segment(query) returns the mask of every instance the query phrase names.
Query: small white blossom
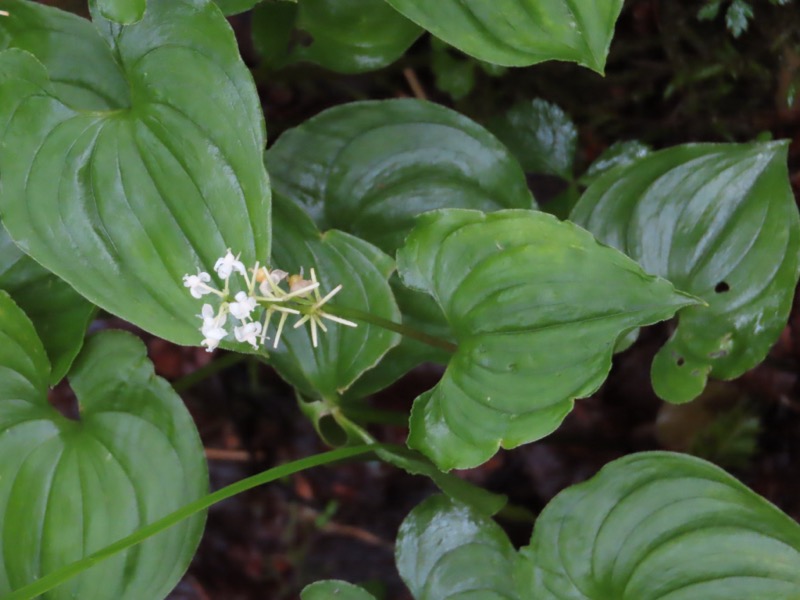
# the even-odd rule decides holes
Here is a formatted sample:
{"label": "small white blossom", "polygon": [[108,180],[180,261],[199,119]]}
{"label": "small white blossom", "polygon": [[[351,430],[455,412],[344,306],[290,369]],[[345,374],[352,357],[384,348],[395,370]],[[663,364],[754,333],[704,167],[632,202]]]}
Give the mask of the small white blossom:
{"label": "small white blossom", "polygon": [[258,337],[262,330],[262,326],[260,322],[251,322],[234,328],[234,334],[237,340],[237,341],[250,343],[254,349],[258,349]]}
{"label": "small white blossom", "polygon": [[192,275],[186,274],[183,278],[184,286],[190,289],[190,292],[193,297],[199,299],[204,295],[215,291],[208,284],[211,280],[209,273],[198,271],[197,275]]}
{"label": "small white blossom", "polygon": [[230,249],[228,249],[226,255],[218,259],[215,264],[214,269],[220,278],[227,280],[234,270],[246,277],[246,273],[244,265],[238,258],[233,255]]}
{"label": "small white blossom", "polygon": [[230,303],[229,308],[230,313],[236,318],[243,321],[249,317],[251,312],[255,309],[257,302],[255,298],[244,292],[238,292],[235,296],[235,302]]}

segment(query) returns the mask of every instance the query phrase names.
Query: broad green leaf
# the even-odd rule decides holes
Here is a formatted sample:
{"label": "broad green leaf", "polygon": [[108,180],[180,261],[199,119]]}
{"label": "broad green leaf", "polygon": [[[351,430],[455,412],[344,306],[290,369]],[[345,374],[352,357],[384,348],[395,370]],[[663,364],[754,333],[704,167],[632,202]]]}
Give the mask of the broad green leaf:
{"label": "broad green leaf", "polygon": [[555,175],[571,181],[573,177],[573,165],[577,148],[578,134],[576,126],[564,111],[556,105],[539,99],[516,104],[501,117],[495,119],[488,125],[493,133],[512,151],[526,171],[534,173]]}
{"label": "broad green leaf", "polygon": [[[303,268],[306,275],[314,268],[324,293],[339,285],[344,287],[329,304],[359,310],[396,323],[400,319],[400,313],[388,282],[389,275],[394,271],[394,263],[391,258],[369,243],[348,234],[333,230],[321,234],[308,216],[291,201],[276,193],[274,209],[275,229],[281,233],[274,239],[273,266],[296,274]],[[277,348],[268,343],[269,360],[285,378],[307,396],[320,397],[333,402],[365,371],[375,365],[389,349],[399,343],[400,335],[360,320],[356,329],[328,321],[328,332],[320,334],[318,347],[314,349],[308,326],[294,329],[291,325],[297,317],[291,317]]]}
{"label": "broad green leaf", "polygon": [[588,186],[595,182],[600,176],[613,168],[624,165],[628,165],[645,156],[651,152],[651,148],[647,145],[639,141],[632,140],[628,141],[616,142],[610,146],[595,159],[579,180],[582,185]]}
{"label": "broad green leaf", "polygon": [[416,600],[441,600],[458,598],[464,600],[522,600],[517,594],[514,579],[514,563],[517,555],[503,530],[490,519],[461,504],[442,496],[433,496],[415,508],[406,518],[401,526],[396,543],[397,566],[401,576]]}
{"label": "broad green leaf", "polygon": [[361,588],[352,584],[342,581],[328,580],[316,582],[304,588],[301,593],[301,600],[375,600],[375,597]]}
{"label": "broad green leaf", "polygon": [[0,49],[17,48],[32,53],[49,71],[51,88],[60,101],[76,109],[103,111],[116,109],[130,103],[129,89],[122,69],[112,56],[105,41],[98,35],[90,22],[73,14],[54,9],[35,2],[20,0],[3,0],[3,8],[10,16],[0,19]]}
{"label": "broad green leaf", "polygon": [[531,545],[521,552],[526,561],[520,564],[522,590],[536,590],[534,597],[544,600],[701,600],[796,600],[800,586],[800,525],[716,466],[689,456],[659,452],[630,455],[607,466],[592,480],[562,492],[544,510],[537,521]]}
{"label": "broad green leaf", "polygon": [[645,271],[670,279],[675,286],[705,300],[707,306],[694,306],[681,311],[677,330],[655,358],[652,371],[654,389],[663,399],[678,403],[693,399],[703,390],[709,373],[720,379],[733,379],[762,361],[786,323],[799,274],[800,222],[788,179],[786,163],[787,143],[772,142],[735,145],[688,145],[657,152],[627,166],[620,167],[600,177],[586,192],[570,218],[592,231],[603,242],[620,249],[640,263]]}
{"label": "broad green leaf", "polygon": [[[330,109],[282,135],[265,156],[275,189],[301,205],[322,230],[334,228],[351,233],[374,244],[392,256],[413,226],[418,215],[433,209],[451,207],[474,208],[489,212],[505,208],[531,208],[535,206],[522,169],[507,149],[486,130],[460,114],[435,104],[416,100],[393,100],[376,102],[358,102]],[[379,367],[367,376],[372,380],[362,390],[368,393],[386,386],[410,368],[426,360],[442,360],[442,355],[420,344],[406,342],[390,353]],[[428,298],[394,284],[396,295],[404,316],[404,324],[447,339],[451,335],[438,307]]]}
{"label": "broad green leaf", "polygon": [[[229,246],[248,264],[268,258],[270,213],[268,180],[259,159],[264,143],[263,120],[254,83],[239,56],[233,33],[215,4],[201,0],[150,0],[143,20],[124,28],[95,17],[99,31],[90,34],[102,43],[101,30],[113,47],[105,46],[103,64],[116,64],[127,88],[118,92],[130,100],[99,111],[94,101],[80,107],[62,98],[43,65],[27,53],[12,49],[0,54],[0,125],[4,132],[0,156],[0,211],[6,229],[24,251],[95,304],[158,335],[182,344],[197,344],[197,305],[183,285],[182,276],[200,269],[208,271]],[[73,55],[67,44],[59,50],[71,60],[75,74],[93,67],[82,63],[83,46]],[[51,15],[54,9],[40,7],[41,14]],[[79,81],[88,81],[88,75],[75,75]]]}
{"label": "broad green leaf", "polygon": [[0,289],[6,291],[31,319],[44,346],[52,366],[49,383],[53,386],[65,376],[82,345],[86,330],[95,312],[95,307],[76,292],[66,283],[39,265],[15,246],[0,223]]}
{"label": "broad green leaf", "polygon": [[800,586],[800,525],[719,468],[701,459],[661,451],[630,455],[607,465],[595,478],[562,492],[539,514],[530,545],[516,554],[502,529],[491,520],[464,505],[441,496],[431,497],[413,510],[401,526],[396,545],[397,568],[416,600],[451,599],[468,600],[754,600],[795,600]]}
{"label": "broad green leaf", "polygon": [[144,15],[146,7],[146,0],[90,0],[90,4],[104,17],[110,21],[121,24],[131,24],[140,20]]}
{"label": "broad green leaf", "polygon": [[308,61],[341,73],[358,73],[382,68],[399,59],[423,32],[418,26],[401,15],[382,0],[305,0],[296,3],[280,2],[264,2],[253,13],[253,42],[267,63],[274,67],[299,61]]}
{"label": "broad green leaf", "polygon": [[467,0],[386,0],[407,17],[446,42],[467,53],[487,62],[508,66],[526,66],[549,60],[563,60],[576,62],[602,74],[616,21],[623,5],[622,0],[595,0],[591,2],[578,2],[570,0]]}
{"label": "broad green leaf", "polygon": [[[201,441],[185,406],[165,381],[155,376],[143,344],[127,332],[105,332],[90,338],[74,365],[69,378],[80,404],[80,421],[68,420],[47,403],[49,367],[45,352],[29,320],[5,293],[0,294],[0,453],[0,522],[3,528],[0,549],[0,595],[6,595],[57,568],[73,562],[200,497],[207,491],[207,476]],[[47,600],[78,598],[85,600],[164,598],[188,566],[203,530],[203,515],[186,521],[138,546],[92,568],[46,595]]]}
{"label": "broad green leaf", "polygon": [[532,208],[534,204],[522,170],[510,152],[484,128],[452,110],[425,101],[404,99],[350,103],[330,109],[283,134],[266,154],[266,163],[275,189],[301,205],[322,230],[337,228],[365,239],[392,255],[401,244],[420,213],[439,208],[473,208],[488,212],[505,208]]}
{"label": "broad green leaf", "polygon": [[444,470],[473,467],[487,460],[501,447],[510,448],[541,438],[555,430],[572,408],[574,399],[587,396],[599,387],[610,369],[613,348],[618,338],[629,330],[671,317],[679,308],[696,303],[692,297],[675,291],[669,282],[646,274],[638,265],[618,251],[599,244],[586,230],[535,211],[504,211],[486,215],[477,211],[445,210],[424,214],[398,254],[398,269],[406,285],[428,293],[436,299],[455,334],[459,346],[438,386],[416,398],[411,417],[408,444],[424,453]]}

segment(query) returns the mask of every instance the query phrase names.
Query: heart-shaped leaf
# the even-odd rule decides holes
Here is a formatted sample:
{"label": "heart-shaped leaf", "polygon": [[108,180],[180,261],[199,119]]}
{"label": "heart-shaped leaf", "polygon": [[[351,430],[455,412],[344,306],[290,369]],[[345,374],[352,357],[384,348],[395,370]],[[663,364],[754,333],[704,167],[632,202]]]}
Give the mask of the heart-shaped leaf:
{"label": "heart-shaped leaf", "polygon": [[435,297],[456,336],[458,347],[440,384],[415,400],[410,422],[409,445],[425,453],[443,470],[472,467],[489,459],[500,447],[511,448],[543,437],[554,431],[572,408],[574,399],[587,396],[599,387],[610,369],[613,347],[618,337],[633,328],[669,318],[680,308],[697,301],[675,290],[669,282],[646,274],[638,265],[618,251],[599,244],[588,232],[545,214],[532,211],[503,211],[487,215],[469,210],[444,210],[423,215],[398,254],[398,269],[405,283]]}
{"label": "heart-shaped leaf", "polygon": [[321,230],[337,228],[365,239],[392,255],[403,242],[419,214],[438,208],[471,208],[489,212],[505,208],[534,208],[523,170],[507,149],[485,129],[457,112],[425,101],[404,99],[350,103],[330,109],[283,134],[266,154],[265,159],[275,189],[303,206]]}
{"label": "heart-shaped leaf", "polygon": [[[202,496],[207,490],[207,475],[201,442],[187,410],[166,382],[154,376],[143,344],[127,332],[105,332],[88,339],[70,374],[70,381],[80,403],[80,421],[68,420],[47,403],[49,368],[44,349],[27,317],[4,292],[0,294],[0,453],[0,521],[3,533],[0,548],[0,595],[8,594],[57,568],[73,562]],[[188,520],[140,545],[82,573],[46,596],[53,600],[80,598],[86,600],[164,598],[187,568],[202,533],[204,516]]]}
{"label": "heart-shaped leaf", "polygon": [[396,544],[396,558],[398,571],[416,600],[445,600],[451,598],[479,598],[483,600],[518,600],[514,578],[514,564],[516,553],[504,531],[492,520],[462,504],[453,501],[444,496],[433,496],[416,507],[406,518],[400,528]]}
{"label": "heart-shaped leaf", "polygon": [[456,0],[386,0],[407,17],[446,42],[467,53],[487,62],[508,66],[526,66],[549,60],[563,60],[577,62],[602,74],[616,21],[623,5],[622,0],[594,0],[590,2],[578,2],[571,0]]}
{"label": "heart-shaped leaf", "polygon": [[76,292],[66,283],[42,267],[18,249],[0,223],[0,289],[5,290],[31,319],[44,346],[52,366],[49,383],[53,386],[64,377],[81,348],[86,330],[95,312],[95,307]]}
{"label": "heart-shaped leaf", "polygon": [[795,600],[800,589],[800,528],[797,523],[719,468],[700,459],[669,453],[645,453],[628,456],[608,465],[592,480],[561,493],[547,506],[538,519],[530,546],[521,552],[526,562],[520,565],[520,584],[523,590],[541,590],[546,593],[535,597],[547,600],[605,600],[612,598],[644,600],[752,600],[756,598],[775,600]]}
{"label": "heart-shaped leaf", "polygon": [[[385,320],[399,321],[400,313],[387,280],[395,268],[392,259],[367,242],[348,234],[333,230],[320,234],[311,219],[294,203],[276,193],[274,205],[275,228],[282,233],[274,240],[273,263],[275,267],[294,273],[314,267],[323,291],[329,291],[339,284],[344,287],[330,303],[369,313]],[[360,320],[356,328],[327,322],[328,332],[320,335],[318,347],[314,348],[308,327],[296,329],[287,324],[277,349],[268,344],[269,360],[289,382],[306,395],[334,402],[362,373],[376,364],[390,348],[399,343],[400,335]]]}
{"label": "heart-shaped leaf", "polygon": [[[125,87],[117,91],[126,101],[102,111],[93,102],[79,107],[60,96],[60,88],[49,79],[47,70],[29,54],[13,49],[0,54],[0,127],[4,131],[0,155],[0,210],[4,224],[20,248],[96,304],[160,336],[184,344],[197,343],[196,304],[183,286],[182,276],[197,269],[208,270],[228,246],[237,250],[248,264],[269,257],[269,187],[260,157],[265,141],[258,96],[247,68],[241,61],[232,31],[213,2],[200,0],[150,0],[143,20],[124,28],[94,17],[113,47],[105,46],[103,64],[116,64]],[[82,63],[84,45],[73,54],[69,43],[59,49],[76,74],[93,67]],[[100,32],[92,31],[93,47],[102,47]],[[88,74],[75,79],[88,82]]]}
{"label": "heart-shaped leaf", "polygon": [[[507,149],[485,129],[458,113],[432,103],[415,100],[393,100],[376,102],[358,102],[330,109],[282,135],[265,156],[275,189],[301,205],[322,230],[337,228],[368,240],[392,256],[413,227],[417,215],[433,209],[447,207],[474,208],[489,212],[505,208],[533,208],[534,204],[522,169]],[[441,353],[414,341],[404,341],[367,375],[370,380],[358,392],[363,395],[383,388],[412,367],[424,361],[444,359]],[[440,310],[431,299],[394,284],[395,293],[403,314],[405,324],[446,339],[452,336]]]}
{"label": "heart-shaped leaf", "polygon": [[330,580],[325,581],[316,582],[304,588],[301,594],[301,600],[375,600],[374,596],[363,589],[348,582]]}
{"label": "heart-shaped leaf", "polygon": [[491,519],[462,504],[439,495],[428,499],[411,512],[400,528],[396,549],[397,567],[416,600],[463,598],[507,600],[749,600],[758,599],[794,600],[800,587],[800,525],[716,466],[694,457],[663,452],[633,454],[610,464],[591,480],[568,489],[554,498],[537,519],[530,545],[516,554],[504,532]]}
{"label": "heart-shaped leaf", "polygon": [[300,61],[309,61],[338,72],[356,73],[379,69],[397,60],[423,32],[418,26],[404,17],[382,0],[304,0],[298,3],[280,2],[265,2],[254,11],[252,24],[253,42],[265,61],[273,67]]}
{"label": "heart-shaped leaf", "polygon": [[785,325],[800,272],[800,220],[788,179],[786,163],[786,142],[760,144],[680,146],[652,154],[636,162],[601,176],[586,192],[570,218],[592,231],[602,241],[621,250],[639,262],[646,271],[668,278],[677,287],[704,299],[708,306],[695,306],[681,311],[678,328],[654,360],[652,374],[654,388],[663,399],[679,403],[693,399],[703,390],[709,373],[720,379],[733,379],[762,361]]}

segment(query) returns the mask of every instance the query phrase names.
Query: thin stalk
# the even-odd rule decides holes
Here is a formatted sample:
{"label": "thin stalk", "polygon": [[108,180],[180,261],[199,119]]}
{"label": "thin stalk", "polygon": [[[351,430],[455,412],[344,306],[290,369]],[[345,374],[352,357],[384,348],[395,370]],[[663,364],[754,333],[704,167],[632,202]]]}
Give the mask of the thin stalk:
{"label": "thin stalk", "polygon": [[362,445],[327,452],[302,459],[273,468],[230,485],[184,506],[164,517],[139,529],[132,534],[82,559],[59,568],[41,578],[6,596],[3,600],[30,600],[62,584],[73,577],[118,553],[127,549],[226,499],[253,488],[307,469],[362,455],[382,448],[382,445]]}
{"label": "thin stalk", "polygon": [[423,332],[405,325],[391,321],[370,313],[352,308],[339,306],[325,305],[325,311],[336,316],[357,320],[372,324],[385,329],[390,330],[428,345],[454,354],[458,349],[457,345],[441,338],[429,335]]}

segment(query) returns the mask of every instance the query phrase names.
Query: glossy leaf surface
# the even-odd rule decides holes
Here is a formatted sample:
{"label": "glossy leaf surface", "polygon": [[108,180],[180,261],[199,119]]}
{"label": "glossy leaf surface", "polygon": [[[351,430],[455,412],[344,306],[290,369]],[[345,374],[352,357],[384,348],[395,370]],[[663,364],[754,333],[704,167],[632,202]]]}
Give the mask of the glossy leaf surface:
{"label": "glossy leaf surface", "polygon": [[301,205],[322,230],[337,228],[364,238],[392,255],[401,244],[419,214],[438,208],[473,208],[488,212],[505,208],[533,208],[533,202],[523,172],[510,152],[484,128],[454,111],[432,103],[416,100],[389,100],[352,103],[330,109],[283,134],[266,154],[266,163],[275,189]]}
{"label": "glossy leaf surface", "polygon": [[358,586],[342,581],[329,580],[325,581],[316,582],[304,588],[301,594],[301,600],[375,600],[374,596]]}
{"label": "glossy leaf surface", "polygon": [[[80,404],[80,421],[67,420],[47,402],[49,366],[44,350],[29,320],[5,293],[0,292],[0,432],[0,453],[4,458],[0,467],[0,521],[3,533],[0,548],[0,595],[4,595],[61,566],[68,564],[121,538],[204,494],[208,485],[202,445],[191,418],[180,399],[166,382],[155,376],[141,341],[124,332],[104,332],[89,339],[70,372],[70,381]],[[79,598],[86,600],[164,598],[187,568],[202,533],[204,517],[196,517],[182,523],[150,540],[81,574],[45,596],[49,600]]]}
{"label": "glossy leaf surface", "polygon": [[549,600],[751,600],[755,598],[794,600],[800,587],[800,525],[713,464],[689,456],[664,452],[634,454],[610,463],[588,482],[567,489],[554,498],[538,517],[530,545],[516,554],[502,529],[491,520],[464,505],[441,496],[430,497],[412,511],[401,526],[396,545],[397,568],[416,599]]}
{"label": "glossy leaf surface", "polygon": [[788,180],[785,142],[761,144],[682,146],[654,153],[628,166],[618,168],[599,178],[586,192],[570,218],[592,231],[600,240],[623,251],[639,262],[646,271],[668,278],[675,286],[704,299],[708,306],[694,306],[681,312],[677,330],[654,360],[652,372],[654,389],[662,398],[675,402],[689,401],[702,391],[709,373],[721,379],[734,378],[761,362],[785,325],[798,277],[800,242],[800,221]]}
{"label": "glossy leaf surface", "polygon": [[443,470],[472,467],[489,459],[500,447],[511,448],[546,436],[556,428],[572,408],[574,399],[590,395],[602,382],[609,371],[614,344],[620,336],[633,328],[669,318],[680,308],[696,301],[676,291],[667,281],[645,274],[638,265],[617,251],[597,243],[587,231],[544,214],[531,211],[504,211],[487,215],[476,211],[445,210],[423,215],[398,255],[398,270],[407,286],[427,292],[436,299],[454,332],[459,347],[439,385],[416,399],[410,422],[409,445],[425,453]]}
{"label": "glossy leaf surface", "polygon": [[[378,102],[358,102],[330,109],[282,135],[266,155],[266,162],[275,188],[302,206],[322,230],[337,228],[368,240],[393,256],[413,226],[418,215],[437,208],[474,208],[489,212],[506,208],[532,208],[534,204],[522,169],[507,149],[485,129],[458,113],[431,103],[415,100],[394,100]],[[358,386],[362,395],[381,389],[419,363],[429,360],[446,360],[446,355],[416,342],[404,340],[378,367],[365,376],[369,380]],[[452,335],[439,309],[431,299],[398,285],[393,285],[405,324],[446,339]]]}
{"label": "glossy leaf surface", "polygon": [[485,600],[514,600],[518,599],[514,577],[514,564],[516,554],[504,531],[493,521],[462,504],[454,502],[443,496],[433,496],[415,508],[406,518],[401,526],[396,543],[396,556],[398,571],[416,600],[436,600],[478,598]]}
{"label": "glossy leaf surface", "polygon": [[549,60],[563,60],[576,62],[602,73],[615,25],[623,4],[622,0],[597,0],[590,2],[577,2],[573,0],[470,0],[386,0],[406,16],[446,42],[479,59],[504,66],[526,66]]}
{"label": "glossy leaf surface", "polygon": [[37,333],[43,344],[52,367],[49,382],[53,386],[65,376],[82,345],[86,330],[96,308],[76,292],[67,284],[20,251],[13,243],[0,223],[0,290],[5,290],[28,316],[33,323]]}
{"label": "glossy leaf surface", "polygon": [[51,88],[60,101],[76,109],[93,110],[113,110],[129,103],[129,91],[122,68],[112,58],[105,41],[98,34],[90,22],[73,14],[25,0],[3,0],[3,7],[10,15],[0,19],[0,49],[15,48],[32,53],[48,70]]}
{"label": "glossy leaf surface", "polygon": [[494,119],[490,124],[490,129],[512,151],[526,171],[534,173],[555,175],[571,181],[573,175],[572,171],[577,148],[578,134],[576,126],[560,107],[540,99],[535,99],[515,105],[501,117]]}
{"label": "glossy leaf surface", "polygon": [[[389,275],[395,270],[393,260],[371,244],[348,234],[333,230],[321,234],[309,217],[293,203],[276,193],[274,212],[275,229],[281,233],[274,239],[273,266],[297,274],[302,267],[307,277],[311,267],[315,268],[323,294],[339,285],[344,286],[328,306],[342,306],[370,313],[387,320],[399,321],[400,313],[388,282]],[[362,321],[354,328],[327,321],[328,332],[320,334],[318,347],[314,349],[308,325],[295,329],[287,324],[277,350],[268,342],[269,360],[289,382],[306,395],[334,401],[365,371],[375,365],[387,351],[399,342],[398,334]],[[298,317],[290,317],[288,324],[296,321]]]}
{"label": "glossy leaf surface", "polygon": [[594,160],[580,179],[580,183],[587,186],[592,184],[603,174],[616,167],[628,165],[649,154],[652,150],[649,146],[641,142],[634,140],[629,141],[617,142],[610,146],[604,151]]}
{"label": "glossy leaf surface", "polygon": [[[241,61],[232,31],[214,3],[190,0],[150,0],[144,19],[131,26],[119,27],[96,16],[98,32],[79,26],[82,34],[93,36],[92,49],[106,48],[95,61],[125,76],[107,108],[99,109],[96,101],[75,105],[75,95],[63,99],[42,64],[24,52],[12,49],[0,55],[0,123],[5,133],[0,155],[0,181],[4,187],[0,205],[4,225],[21,248],[95,304],[160,336],[185,345],[198,343],[197,306],[182,283],[183,274],[210,269],[228,247],[235,249],[248,264],[269,257],[269,191],[266,174],[259,159],[265,140],[259,100],[249,73]],[[83,64],[84,46],[59,48],[78,73],[95,68],[93,64]],[[30,6],[36,19],[76,23],[50,8]],[[43,31],[36,30],[43,48],[48,39]],[[114,47],[103,46],[102,30]],[[88,73],[77,79],[90,81]]]}
{"label": "glossy leaf surface", "polygon": [[264,2],[253,12],[253,43],[269,66],[276,67],[299,61],[308,61],[341,73],[358,73],[382,68],[400,58],[411,45],[424,32],[382,0],[304,0],[296,3],[282,2]]}
{"label": "glossy leaf surface", "polygon": [[795,599],[800,588],[800,525],[716,466],[696,458],[671,453],[642,453],[616,460],[589,481],[559,494],[539,516],[530,546],[521,552],[526,562],[520,565],[521,589],[545,592],[531,597],[556,600],[698,600]]}

